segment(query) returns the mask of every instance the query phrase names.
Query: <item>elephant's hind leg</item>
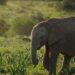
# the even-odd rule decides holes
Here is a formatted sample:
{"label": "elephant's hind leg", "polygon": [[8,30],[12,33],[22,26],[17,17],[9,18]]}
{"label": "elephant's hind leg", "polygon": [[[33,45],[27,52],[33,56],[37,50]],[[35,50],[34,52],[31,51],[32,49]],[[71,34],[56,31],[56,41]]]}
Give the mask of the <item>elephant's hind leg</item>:
{"label": "elephant's hind leg", "polygon": [[50,61],[49,66],[49,75],[56,75],[56,67],[57,59],[59,55],[59,52],[57,48],[52,48],[51,52],[51,56],[49,60]]}
{"label": "elephant's hind leg", "polygon": [[67,69],[69,68],[69,64],[71,59],[71,57],[66,55],[64,57],[64,61],[63,66],[60,72],[58,73],[61,75],[68,75]]}

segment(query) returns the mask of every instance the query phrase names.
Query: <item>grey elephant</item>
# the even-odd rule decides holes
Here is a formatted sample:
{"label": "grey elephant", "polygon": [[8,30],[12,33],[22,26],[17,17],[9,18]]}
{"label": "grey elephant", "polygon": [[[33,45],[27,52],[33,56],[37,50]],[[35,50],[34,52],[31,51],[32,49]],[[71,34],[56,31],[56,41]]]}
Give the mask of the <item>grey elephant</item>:
{"label": "grey elephant", "polygon": [[62,53],[64,55],[64,59],[63,66],[60,72],[60,75],[67,75],[66,69],[69,67],[69,64],[72,57],[75,56],[75,17],[69,17],[67,18],[56,18],[50,19],[46,21],[41,22],[37,24],[33,27],[32,31],[31,35],[32,33],[32,52],[31,50],[32,54],[32,61],[33,65],[37,65],[38,63],[37,54],[37,50],[41,48],[41,47],[45,45],[46,50],[45,53],[43,62],[43,66],[48,70],[49,74],[50,75],[56,75],[56,67],[57,59],[59,55],[59,53]]}

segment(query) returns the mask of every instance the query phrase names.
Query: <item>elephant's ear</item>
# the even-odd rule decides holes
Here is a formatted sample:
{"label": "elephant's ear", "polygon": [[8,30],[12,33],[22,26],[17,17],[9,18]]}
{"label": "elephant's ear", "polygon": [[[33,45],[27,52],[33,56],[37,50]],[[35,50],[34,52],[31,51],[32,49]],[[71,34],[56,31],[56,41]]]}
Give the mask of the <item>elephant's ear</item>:
{"label": "elephant's ear", "polygon": [[49,36],[48,41],[49,45],[53,45],[54,43],[58,42],[64,38],[65,36],[65,32],[63,28],[59,27],[56,27],[51,30],[51,34],[49,34]]}

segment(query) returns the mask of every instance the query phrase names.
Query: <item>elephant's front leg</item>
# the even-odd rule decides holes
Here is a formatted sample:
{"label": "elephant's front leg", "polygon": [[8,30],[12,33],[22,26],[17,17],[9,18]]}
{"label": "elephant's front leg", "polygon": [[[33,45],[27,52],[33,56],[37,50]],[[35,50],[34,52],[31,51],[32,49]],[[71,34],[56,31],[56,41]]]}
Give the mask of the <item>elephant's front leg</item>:
{"label": "elephant's front leg", "polygon": [[69,68],[69,64],[71,59],[71,57],[66,55],[64,57],[64,61],[63,66],[60,72],[58,73],[61,75],[68,75],[67,70]]}
{"label": "elephant's front leg", "polygon": [[50,62],[49,67],[49,75],[56,75],[56,66],[57,60],[59,53],[59,51],[54,49],[52,49],[51,52]]}
{"label": "elephant's front leg", "polygon": [[44,56],[43,64],[44,68],[48,70],[49,72],[49,50],[47,53],[47,50]]}
{"label": "elephant's front leg", "polygon": [[46,44],[45,48],[46,46],[46,49],[44,57],[43,64],[44,68],[48,70],[49,72],[49,61],[50,55],[49,54],[50,52],[48,46]]}
{"label": "elephant's front leg", "polygon": [[45,52],[43,61],[43,65],[45,69],[49,71],[49,60],[50,56],[49,53],[50,55],[50,50],[48,44],[46,42],[45,47],[46,51]]}

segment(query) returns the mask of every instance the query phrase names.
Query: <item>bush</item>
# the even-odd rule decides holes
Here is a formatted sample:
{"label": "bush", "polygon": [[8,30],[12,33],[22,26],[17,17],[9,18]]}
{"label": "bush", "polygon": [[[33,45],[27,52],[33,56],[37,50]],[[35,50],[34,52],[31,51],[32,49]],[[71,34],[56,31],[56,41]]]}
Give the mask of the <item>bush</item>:
{"label": "bush", "polygon": [[75,0],[64,0],[64,9],[75,10]]}
{"label": "bush", "polygon": [[30,16],[26,15],[19,17],[19,16],[15,18],[13,22],[14,24],[14,29],[13,29],[16,33],[16,34],[20,35],[24,35],[29,36],[34,25],[39,22],[44,20],[43,15],[42,13],[38,12],[36,13],[32,13],[32,15]]}
{"label": "bush", "polygon": [[26,36],[30,35],[30,33],[34,24],[35,20],[34,22],[31,18],[27,17],[26,18],[24,17],[18,17],[14,20],[13,24],[14,22],[14,28],[13,29],[16,34],[21,35],[26,35]]}
{"label": "bush", "polygon": [[0,36],[5,34],[6,32],[7,31],[8,31],[10,26],[3,20],[0,20]]}

